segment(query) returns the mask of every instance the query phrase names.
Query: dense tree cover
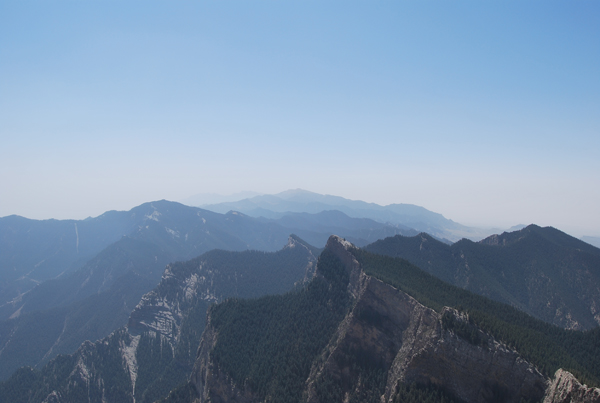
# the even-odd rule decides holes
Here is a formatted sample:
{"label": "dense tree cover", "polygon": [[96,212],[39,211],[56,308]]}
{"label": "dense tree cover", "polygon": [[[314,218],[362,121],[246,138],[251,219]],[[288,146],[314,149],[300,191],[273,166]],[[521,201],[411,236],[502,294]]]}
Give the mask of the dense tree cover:
{"label": "dense tree cover", "polygon": [[[177,262],[169,266],[169,273],[150,294],[149,304],[162,304],[165,300],[183,314],[178,333],[174,330],[160,334],[130,320],[129,335],[124,328],[95,343],[88,343],[74,355],[57,358],[40,370],[22,369],[0,385],[0,402],[10,402],[16,394],[27,397],[24,401],[35,402],[42,401],[53,389],[65,394],[89,387],[81,385],[67,386],[71,383],[70,375],[76,365],[76,357],[84,353],[90,355],[89,362],[97,381],[107,386],[110,378],[113,393],[121,393],[120,401],[132,400],[134,393],[136,402],[151,403],[164,397],[188,378],[194,363],[199,342],[205,326],[207,309],[213,301],[234,296],[247,298],[290,290],[297,283],[302,283],[309,263],[319,251],[294,236],[295,246],[285,248],[277,252],[248,251],[234,252],[214,250],[188,262]],[[131,384],[129,372],[123,369],[124,363],[120,350],[110,350],[104,355],[97,351],[106,351],[105,345],[119,345],[119,339],[127,345],[132,334],[140,337],[136,354],[138,368],[135,386]],[[101,320],[109,323],[117,318],[121,306],[125,304],[133,305],[138,301],[124,301],[116,297],[112,299],[103,298],[107,293],[101,293],[90,300],[99,303],[106,303]],[[56,339],[65,325],[64,315],[60,317],[34,313],[31,317],[39,316],[40,323],[48,322],[46,332],[36,333],[42,341]],[[97,312],[89,308],[86,299],[74,310],[82,315],[70,317],[68,324],[93,330],[94,322],[77,324],[76,318],[86,321],[86,313]],[[197,293],[188,294],[185,287],[193,276],[207,280]],[[112,287],[136,286],[135,281],[123,279]],[[27,348],[27,338],[21,338],[20,342]],[[122,368],[109,373],[104,371],[114,367]],[[94,396],[98,393],[92,385],[90,394]],[[149,323],[153,322],[153,317],[146,317]],[[21,327],[29,322],[21,320]],[[150,315],[156,312],[150,308]]]}
{"label": "dense tree cover", "polygon": [[356,248],[353,252],[367,274],[372,275],[410,295],[425,305],[439,311],[445,306],[453,307],[468,314],[471,322],[497,339],[514,348],[526,359],[533,363],[547,376],[551,376],[560,367],[572,372],[581,380],[589,384],[600,385],[600,328],[584,332],[580,332],[563,329],[534,318],[510,306],[486,298],[446,283],[427,273],[403,259],[373,254]]}
{"label": "dense tree cover", "polygon": [[303,246],[297,245],[296,247],[283,249],[277,252],[266,252],[253,250],[234,253],[221,250],[215,250],[208,252],[201,257],[185,263],[188,270],[197,270],[203,261],[209,261],[214,289],[214,282],[218,281],[218,294],[216,295],[219,299],[231,297],[252,298],[268,294],[280,294],[288,291],[299,281],[303,279],[308,262],[308,252]]}
{"label": "dense tree cover", "polygon": [[[344,368],[346,373],[350,375],[346,380],[334,378],[331,373],[326,372],[319,377],[315,383],[315,391],[321,402],[340,402],[347,401],[353,403],[365,403],[370,402],[375,403],[380,402],[382,393],[384,393],[387,380],[387,372],[388,368],[382,366],[377,357],[369,356],[363,352],[349,351],[338,352],[337,361],[340,366]],[[346,396],[347,390],[351,390],[350,394]],[[351,385],[347,384],[349,379],[351,379]]]}
{"label": "dense tree cover", "polygon": [[[213,307],[211,311],[212,322],[220,336],[211,356],[222,370],[231,376],[237,386],[253,391],[258,400],[277,401],[303,401],[302,393],[311,365],[325,357],[320,352],[330,339],[325,334],[333,334],[349,304],[345,286],[325,287],[327,280],[333,284],[347,284],[347,274],[335,257],[326,249],[319,259],[319,271],[324,278],[317,277],[305,290],[280,296],[248,300],[233,299]],[[452,306],[468,314],[469,322],[458,321],[449,313],[442,316],[442,324],[475,345],[485,346],[490,335],[501,340],[538,366],[546,375],[551,376],[559,366],[570,370],[586,382],[594,384],[599,374],[600,328],[585,332],[567,331],[535,319],[515,309],[445,283],[404,260],[373,254],[358,249],[353,252],[366,272],[404,291],[439,312],[445,306]],[[336,361],[352,375],[344,381],[333,377],[327,372],[317,378],[314,387],[320,401],[378,402],[385,389],[388,370],[374,357],[337,349]],[[460,400],[433,385],[413,385],[399,384],[394,396],[394,402],[460,402]],[[197,393],[191,384],[184,384],[175,390],[167,402],[190,402]],[[490,390],[490,401],[503,401],[504,390]],[[336,301],[343,303],[345,308],[336,315],[329,315],[324,308],[334,309]],[[317,332],[329,326],[331,330],[321,333]],[[340,293],[338,297],[330,294],[336,290]],[[315,327],[315,322],[321,324],[322,329]],[[372,321],[377,321],[377,317],[368,317]],[[340,382],[353,382],[349,386]]]}
{"label": "dense tree cover", "polygon": [[171,391],[168,396],[160,401],[160,403],[193,403],[193,401],[199,397],[198,393],[192,383],[188,381],[186,381]]}
{"label": "dense tree cover", "polygon": [[393,403],[462,403],[462,400],[459,400],[443,390],[432,385],[418,385],[413,383],[407,384],[402,383],[398,385],[393,398]]}
{"label": "dense tree cover", "polygon": [[592,328],[598,325],[589,307],[594,299],[598,303],[596,290],[600,284],[600,250],[551,227],[543,228],[531,225],[521,230],[492,237],[477,243],[464,239],[451,245],[445,244],[426,234],[410,237],[396,236],[377,241],[365,247],[368,252],[403,258],[424,270],[447,282],[498,301],[512,305],[542,320],[565,327],[580,326],[583,330]]}
{"label": "dense tree cover", "polygon": [[211,323],[220,336],[211,354],[214,361],[224,371],[242,388],[247,387],[255,393],[258,399],[276,402],[297,402],[301,400],[305,381],[309,374],[312,363],[326,345],[349,307],[349,297],[347,292],[348,274],[340,261],[326,249],[320,256],[318,265],[320,276],[316,278],[304,289],[279,296],[272,296],[251,300],[232,299],[213,307],[210,313]]}
{"label": "dense tree cover", "polygon": [[442,314],[442,326],[446,329],[452,330],[455,334],[476,346],[480,346],[484,347],[488,346],[489,337],[481,333],[477,327],[470,321],[457,320],[451,312],[447,311]]}

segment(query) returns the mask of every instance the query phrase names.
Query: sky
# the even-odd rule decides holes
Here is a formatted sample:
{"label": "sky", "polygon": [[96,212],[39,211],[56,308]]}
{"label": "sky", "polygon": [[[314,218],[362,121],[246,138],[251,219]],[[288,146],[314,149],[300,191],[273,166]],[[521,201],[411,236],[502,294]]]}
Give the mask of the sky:
{"label": "sky", "polygon": [[508,227],[518,224],[550,225],[577,236],[600,236],[600,2],[590,0],[529,1],[383,1],[201,1],[25,0],[0,2],[0,217],[15,214],[35,219],[80,219],[110,210],[128,210],[144,202],[161,199],[181,200],[198,193],[230,194],[245,191],[272,193],[298,188],[381,204],[408,203],[419,205],[465,225]]}

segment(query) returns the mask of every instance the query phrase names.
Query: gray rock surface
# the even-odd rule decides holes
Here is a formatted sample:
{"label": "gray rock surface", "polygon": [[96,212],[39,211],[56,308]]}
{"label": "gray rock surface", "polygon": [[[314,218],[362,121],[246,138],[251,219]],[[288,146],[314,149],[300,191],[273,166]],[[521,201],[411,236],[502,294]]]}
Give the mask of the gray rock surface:
{"label": "gray rock surface", "polygon": [[590,388],[585,385],[582,385],[571,373],[560,368],[555,374],[554,378],[548,387],[544,401],[544,403],[600,403],[600,389],[596,388]]}
{"label": "gray rock surface", "polygon": [[[340,323],[336,332],[319,359],[315,360],[306,384],[304,396],[309,403],[326,403],[319,398],[318,383],[324,379],[332,380],[343,389],[344,402],[359,398],[363,375],[349,357],[367,359],[369,368],[386,371],[387,383],[380,402],[393,402],[401,383],[412,383],[436,386],[467,403],[475,403],[497,401],[518,403],[523,400],[551,403],[600,403],[600,390],[583,387],[569,372],[559,370],[552,382],[542,375],[533,365],[526,361],[515,351],[478,330],[482,342],[474,344],[443,325],[443,315],[451,315],[455,321],[468,322],[468,315],[446,307],[439,313],[423,305],[405,293],[373,277],[366,275],[351,252],[353,247],[349,242],[337,237],[331,237],[327,246],[344,264],[350,275],[348,290],[354,301],[351,311]],[[242,390],[210,360],[210,352],[219,337],[209,324],[201,343],[191,380],[201,396],[198,402],[252,402],[257,400],[250,390]]]}

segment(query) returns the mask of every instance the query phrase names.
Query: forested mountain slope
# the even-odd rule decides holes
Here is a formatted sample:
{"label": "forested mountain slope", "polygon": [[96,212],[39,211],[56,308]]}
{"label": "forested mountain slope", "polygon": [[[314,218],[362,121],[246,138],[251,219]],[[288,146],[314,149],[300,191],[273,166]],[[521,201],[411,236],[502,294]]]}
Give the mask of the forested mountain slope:
{"label": "forested mountain slope", "polygon": [[[141,205],[127,212],[108,212],[98,217],[85,220],[57,220],[37,221],[15,216],[0,218],[0,292],[6,291],[7,300],[0,300],[0,320],[15,317],[23,313],[63,305],[110,288],[115,279],[127,272],[129,268],[121,263],[127,261],[135,265],[134,255],[154,256],[157,261],[162,257],[158,272],[151,275],[158,280],[165,262],[190,259],[212,249],[276,251],[286,242],[289,233],[306,234],[309,243],[322,247],[331,233],[337,232],[360,244],[366,244],[380,238],[400,233],[413,234],[394,227],[363,219],[353,219],[339,212],[326,212],[316,215],[305,214],[280,220],[255,219],[233,211],[221,214],[164,200]],[[30,285],[25,288],[15,286],[26,280]],[[148,246],[155,249],[156,253],[147,253]],[[130,258],[124,259],[121,254],[129,254]],[[77,273],[72,274],[78,267],[82,268]]]}
{"label": "forested mountain slope", "polygon": [[[212,307],[189,384],[174,390],[166,401],[173,402],[235,401],[310,402],[411,402],[415,401],[502,402],[539,401],[546,395],[554,402],[570,401],[559,398],[562,394],[550,385],[564,385],[564,367],[589,383],[600,384],[600,350],[598,329],[587,332],[568,331],[537,320],[515,309],[445,283],[404,260],[368,253],[337,237],[332,237],[319,259],[316,277],[304,290],[284,295],[253,300],[230,300]],[[600,392],[587,389],[592,395]]]}
{"label": "forested mountain slope", "polygon": [[199,340],[203,330],[207,306],[228,297],[254,297],[270,293],[284,292],[309,280],[314,272],[317,251],[293,235],[282,250],[270,253],[255,251],[233,252],[214,250],[189,261],[169,264],[158,287],[144,296],[131,315],[128,325],[96,343],[86,342],[73,355],[62,355],[52,360],[39,371],[28,368],[21,369],[0,385],[0,402],[39,402],[43,400],[66,402],[92,401],[127,402],[151,402],[166,395],[172,389],[188,377],[194,361]]}
{"label": "forested mountain slope", "polygon": [[[108,212],[96,218],[78,221],[71,220],[59,221],[55,220],[37,221],[12,216],[0,219],[0,232],[2,236],[2,253],[0,257],[0,275],[5,277],[11,275],[28,278],[35,284],[55,278],[62,273],[60,281],[74,271],[76,261],[82,269],[64,283],[51,282],[31,292],[19,289],[20,293],[10,300],[0,302],[0,318],[5,319],[16,314],[60,305],[108,288],[118,276],[110,273],[116,268],[121,275],[128,270],[110,261],[119,261],[119,248],[134,252],[140,248],[118,243],[125,236],[151,246],[170,260],[186,260],[212,249],[240,250],[251,249],[274,251],[286,242],[290,231],[272,223],[263,222],[238,214],[220,214],[163,200],[144,204],[126,212]],[[70,288],[77,287],[75,294],[61,292],[65,287]],[[89,278],[84,288],[90,291],[77,289]],[[104,249],[115,243],[109,251]],[[36,293],[40,293],[40,297],[31,297]],[[157,278],[161,275],[160,269]]]}
{"label": "forested mountain slope", "polygon": [[[158,201],[141,205],[127,212],[109,212],[97,218],[81,221],[36,221],[14,217],[10,218],[12,234],[3,240],[12,242],[3,257],[12,256],[14,264],[27,261],[26,257],[17,258],[20,251],[30,252],[28,240],[32,237],[41,241],[55,225],[66,234],[51,233],[58,238],[72,241],[70,259],[91,249],[86,246],[95,237],[101,240],[109,239],[108,234],[119,239],[91,257],[78,269],[46,281],[0,306],[0,379],[5,379],[17,368],[24,365],[39,367],[58,354],[73,353],[84,340],[99,340],[127,323],[129,315],[143,294],[149,291],[159,282],[165,265],[170,262],[186,260],[212,249],[239,250],[252,249],[274,251],[286,243],[289,233],[298,232],[324,245],[333,228],[361,245],[378,238],[399,233],[400,229],[368,220],[352,219],[340,212],[329,212],[317,215],[306,215],[284,222],[252,218],[236,212],[220,214],[167,201]],[[56,244],[49,242],[43,253],[60,255],[66,247],[63,241]],[[80,228],[78,238],[68,238],[75,233],[74,228]],[[29,226],[21,227],[13,222],[25,222]],[[15,235],[28,230],[28,236]]]}
{"label": "forested mountain slope", "polygon": [[[76,271],[45,282],[0,307],[0,314],[3,320],[0,324],[0,379],[4,379],[22,365],[39,366],[60,353],[72,353],[84,340],[96,340],[104,337],[127,322],[129,315],[143,294],[149,291],[159,283],[165,264],[179,260],[187,260],[211,249],[220,248],[231,250],[259,249],[276,250],[286,243],[289,234],[287,229],[272,223],[264,223],[239,214],[229,214],[223,215],[166,201],[159,201],[138,206],[125,214],[125,219],[135,224],[128,236],[121,236],[118,241],[108,246]],[[110,212],[109,216],[123,214]]]}
{"label": "forested mountain slope", "polygon": [[533,224],[518,231],[491,236],[477,243],[464,239],[451,245],[442,243],[425,234],[409,237],[396,236],[377,241],[365,247],[367,251],[405,259],[443,280],[457,286],[514,306],[538,318],[565,328],[578,329],[589,329],[600,325],[600,250],[551,227],[542,228]]}

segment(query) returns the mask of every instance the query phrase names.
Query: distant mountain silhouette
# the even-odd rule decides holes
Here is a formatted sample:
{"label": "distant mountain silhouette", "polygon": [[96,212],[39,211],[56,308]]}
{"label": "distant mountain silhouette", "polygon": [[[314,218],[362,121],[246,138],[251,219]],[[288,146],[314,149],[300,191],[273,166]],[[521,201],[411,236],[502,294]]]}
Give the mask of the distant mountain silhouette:
{"label": "distant mountain silhouette", "polygon": [[325,211],[335,210],[340,211],[353,218],[368,218],[378,222],[398,226],[403,229],[410,228],[414,229],[418,232],[426,232],[439,238],[456,241],[464,237],[473,238],[479,240],[497,231],[479,229],[465,226],[448,219],[442,215],[412,204],[392,204],[385,206],[357,200],[350,200],[338,196],[324,195],[299,189],[285,191],[274,195],[261,195],[233,202],[204,205],[201,207],[215,212],[224,213],[232,210],[238,211],[251,216],[278,219],[290,213],[319,213]]}

